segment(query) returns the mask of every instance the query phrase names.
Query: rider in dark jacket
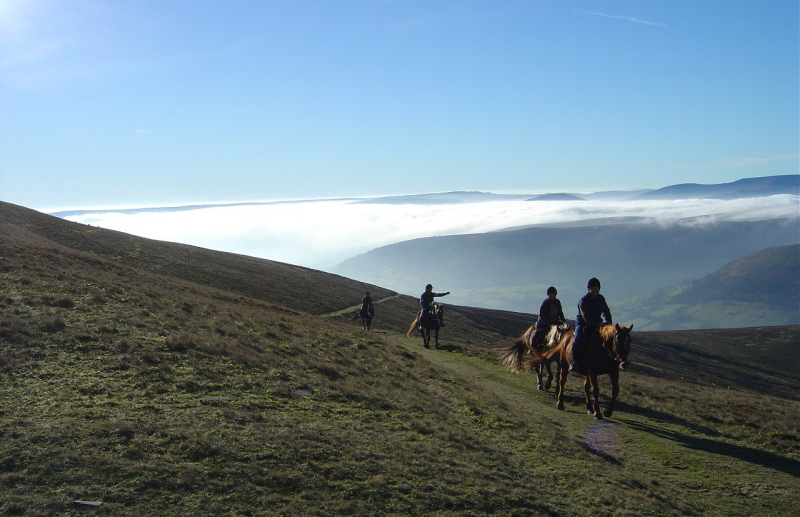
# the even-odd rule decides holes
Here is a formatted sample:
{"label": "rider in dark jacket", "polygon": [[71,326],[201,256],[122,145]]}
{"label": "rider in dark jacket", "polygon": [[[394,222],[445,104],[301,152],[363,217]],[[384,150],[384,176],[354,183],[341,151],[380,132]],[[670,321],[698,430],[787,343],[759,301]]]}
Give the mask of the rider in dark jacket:
{"label": "rider in dark jacket", "polygon": [[362,299],[360,313],[363,315],[374,315],[373,301],[368,291],[365,295]]}
{"label": "rider in dark jacket", "polygon": [[540,347],[551,325],[557,325],[563,323],[566,319],[563,313],[561,302],[556,298],[557,294],[557,290],[553,285],[546,290],[547,298],[542,302],[536,324],[536,329],[533,336],[531,346]]}
{"label": "rider in dark jacket", "polygon": [[420,303],[422,311],[430,311],[435,297],[442,297],[450,294],[449,292],[441,293],[433,293],[433,288],[431,284],[427,284],[425,291],[420,297]]}
{"label": "rider in dark jacket", "polygon": [[582,369],[585,350],[585,344],[588,334],[597,330],[603,323],[604,318],[607,325],[612,323],[611,313],[604,297],[599,294],[601,288],[600,281],[596,278],[591,278],[587,285],[588,293],[582,297],[578,304],[578,313],[576,317],[576,324],[574,338],[572,346],[572,361],[568,370],[573,371]]}
{"label": "rider in dark jacket", "polygon": [[[419,319],[421,325],[424,319],[430,317],[433,313],[433,303],[435,297],[442,297],[450,294],[450,292],[440,293],[434,293],[433,288],[431,284],[427,284],[426,287],[425,292],[420,295],[420,303],[421,309]],[[444,321],[440,322],[443,327],[443,322]]]}

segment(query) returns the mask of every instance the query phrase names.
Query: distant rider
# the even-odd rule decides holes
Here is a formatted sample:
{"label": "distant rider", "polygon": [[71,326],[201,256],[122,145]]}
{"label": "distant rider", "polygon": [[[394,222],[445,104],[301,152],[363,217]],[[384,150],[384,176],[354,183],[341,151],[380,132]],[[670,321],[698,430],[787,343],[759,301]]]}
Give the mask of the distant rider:
{"label": "distant rider", "polygon": [[546,290],[547,297],[542,303],[539,311],[539,315],[536,322],[536,329],[532,339],[531,345],[540,349],[549,330],[550,326],[562,324],[566,321],[560,300],[557,299],[557,291],[556,287],[552,286]]}
{"label": "distant rider", "polygon": [[600,281],[594,277],[589,280],[587,285],[588,293],[581,298],[578,304],[578,313],[576,317],[576,324],[574,338],[571,351],[572,361],[568,371],[578,371],[584,368],[584,362],[586,350],[586,341],[603,323],[604,318],[607,325],[612,323],[611,313],[604,297],[599,294],[601,287]]}
{"label": "distant rider", "polygon": [[360,313],[363,315],[367,315],[371,316],[374,315],[373,301],[368,291],[362,299]]}

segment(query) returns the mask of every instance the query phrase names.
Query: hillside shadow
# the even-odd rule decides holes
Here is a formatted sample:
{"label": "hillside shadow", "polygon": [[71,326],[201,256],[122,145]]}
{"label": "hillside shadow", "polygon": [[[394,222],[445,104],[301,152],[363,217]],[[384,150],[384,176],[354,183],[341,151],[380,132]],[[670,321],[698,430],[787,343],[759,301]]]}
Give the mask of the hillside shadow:
{"label": "hillside shadow", "polygon": [[696,437],[662,428],[646,423],[626,421],[621,423],[634,430],[645,432],[679,443],[684,446],[692,449],[737,459],[746,462],[786,473],[796,478],[800,476],[800,461],[759,449],[736,445],[709,438]]}
{"label": "hillside shadow", "polygon": [[624,413],[640,415],[649,419],[669,424],[679,425],[698,433],[711,437],[726,437],[726,435],[712,428],[692,423],[684,419],[668,413],[634,405],[624,402],[618,401],[616,404],[616,410]]}
{"label": "hillside shadow", "polygon": [[461,352],[467,350],[463,347],[458,345],[450,344],[441,344],[438,346],[438,350],[442,351],[453,352]]}

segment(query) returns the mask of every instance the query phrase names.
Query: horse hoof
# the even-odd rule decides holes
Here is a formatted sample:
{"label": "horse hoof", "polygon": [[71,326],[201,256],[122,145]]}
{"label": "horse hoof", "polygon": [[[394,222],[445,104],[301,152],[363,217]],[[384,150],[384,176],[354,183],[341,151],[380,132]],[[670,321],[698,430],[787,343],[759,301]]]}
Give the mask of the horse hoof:
{"label": "horse hoof", "polygon": [[564,404],[560,402],[558,403],[557,404],[557,409],[563,411],[564,409]]}
{"label": "horse hoof", "polygon": [[541,385],[537,385],[537,390],[539,391],[543,391],[543,386]]}
{"label": "horse hoof", "polygon": [[597,420],[603,420],[604,418],[602,413],[599,412],[594,415]]}
{"label": "horse hoof", "polygon": [[602,414],[606,417],[610,417],[612,416],[612,412],[608,410],[607,410]]}

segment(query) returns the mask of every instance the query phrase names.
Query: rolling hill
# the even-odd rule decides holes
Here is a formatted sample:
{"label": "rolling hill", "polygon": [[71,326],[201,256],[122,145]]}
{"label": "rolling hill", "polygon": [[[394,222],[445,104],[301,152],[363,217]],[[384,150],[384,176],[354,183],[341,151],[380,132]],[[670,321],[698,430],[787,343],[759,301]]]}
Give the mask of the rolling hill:
{"label": "rolling hill", "polygon": [[800,245],[771,247],[731,262],[715,272],[677,288],[669,289],[653,294],[620,301],[616,306],[619,311],[625,314],[628,320],[644,330],[718,328],[760,325],[783,325],[800,323]]}
{"label": "rolling hill", "polygon": [[689,198],[712,199],[734,199],[748,197],[761,197],[782,194],[800,195],[800,175],[782,175],[753,178],[747,178],[724,184],[696,184],[692,183],[673,185],[638,194],[630,199],[684,199]]}
{"label": "rolling hill", "polygon": [[[417,301],[376,286],[289,265],[140,238],[63,221],[9,204],[0,204],[0,375],[0,512],[6,515],[438,515],[726,515],[789,514],[799,506],[800,438],[796,429],[799,380],[796,369],[800,327],[771,327],[721,331],[634,333],[633,371],[623,373],[620,405],[612,420],[594,421],[582,410],[580,383],[570,378],[566,411],[556,411],[552,393],[537,393],[531,375],[511,375],[497,364],[493,345],[516,334],[529,323],[531,315],[449,306],[442,350],[427,350],[402,335]],[[363,331],[349,319],[365,288],[380,300],[374,333]]]}

